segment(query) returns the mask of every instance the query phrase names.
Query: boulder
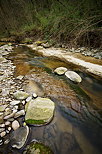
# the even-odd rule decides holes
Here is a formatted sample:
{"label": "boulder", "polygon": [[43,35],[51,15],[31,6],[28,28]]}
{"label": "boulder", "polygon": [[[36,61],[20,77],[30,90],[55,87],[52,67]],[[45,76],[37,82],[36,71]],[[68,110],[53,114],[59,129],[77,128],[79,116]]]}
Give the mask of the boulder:
{"label": "boulder", "polygon": [[71,80],[77,83],[79,83],[83,80],[81,78],[76,72],[72,71],[67,71],[65,74],[65,76],[69,78]]}
{"label": "boulder", "polygon": [[47,98],[45,98],[37,97],[36,99],[32,100],[28,103],[27,102],[26,109],[25,121],[27,124],[31,124],[37,126],[45,124],[49,122],[50,122],[53,117],[55,106],[54,102]]}
{"label": "boulder", "polygon": [[13,132],[11,137],[11,141],[10,142],[12,147],[15,148],[19,149],[23,147],[27,139],[29,132],[29,127],[27,126],[23,126],[25,127],[21,127],[14,131]]}
{"label": "boulder", "polygon": [[53,71],[59,75],[61,75],[65,74],[66,70],[67,72],[67,68],[63,67],[59,67],[57,68]]}
{"label": "boulder", "polygon": [[26,99],[29,95],[28,93],[22,91],[18,91],[13,94],[16,99],[18,100],[22,100]]}

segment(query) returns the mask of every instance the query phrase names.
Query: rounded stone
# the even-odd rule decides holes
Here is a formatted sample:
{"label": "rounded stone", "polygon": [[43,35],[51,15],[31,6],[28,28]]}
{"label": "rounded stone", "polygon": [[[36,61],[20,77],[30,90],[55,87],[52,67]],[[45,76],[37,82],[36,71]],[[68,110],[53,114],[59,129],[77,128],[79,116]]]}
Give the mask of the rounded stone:
{"label": "rounded stone", "polygon": [[3,137],[7,134],[6,133],[4,130],[1,134],[0,132],[0,136]]}
{"label": "rounded stone", "polygon": [[45,98],[37,97],[36,99],[32,100],[28,103],[26,105],[26,109],[25,122],[28,124],[36,125],[37,126],[45,124],[51,121],[52,117],[53,118],[55,106],[54,102],[47,98]]}
{"label": "rounded stone", "polygon": [[15,130],[19,128],[20,126],[19,122],[16,120],[15,119],[12,123],[12,127],[14,131]]}
{"label": "rounded stone", "polygon": [[61,75],[65,74],[66,70],[67,72],[67,68],[63,67],[59,67],[57,68],[53,71],[59,75]]}
{"label": "rounded stone", "polygon": [[66,77],[73,81],[77,83],[80,83],[82,80],[80,76],[75,72],[73,71],[67,71],[65,74]]}

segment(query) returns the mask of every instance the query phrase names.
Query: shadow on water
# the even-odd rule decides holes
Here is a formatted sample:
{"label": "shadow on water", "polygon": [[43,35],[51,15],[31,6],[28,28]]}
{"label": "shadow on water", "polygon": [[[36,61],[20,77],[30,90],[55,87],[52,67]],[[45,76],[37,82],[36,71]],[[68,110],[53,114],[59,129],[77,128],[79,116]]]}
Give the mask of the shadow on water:
{"label": "shadow on water", "polygon": [[[15,72],[15,76],[21,75],[25,75],[27,79],[32,80],[40,84],[43,88],[45,93],[45,97],[49,97],[54,101],[56,105],[55,114],[53,119],[48,125],[37,127],[30,126],[31,132],[30,130],[30,135],[27,144],[28,144],[35,139],[43,143],[48,146],[53,150],[55,154],[101,154],[102,134],[102,123],[100,114],[102,110],[102,106],[101,102],[102,98],[102,82],[97,80],[86,74],[82,72],[75,66],[69,63],[66,63],[54,57],[48,58],[38,54],[37,52],[32,50],[27,47],[23,46],[19,46],[14,49],[14,51],[9,55],[8,59],[12,60],[16,67]],[[54,69],[61,66],[67,67],[70,71],[71,70],[77,71],[83,79],[82,83],[76,84],[70,81],[64,76],[59,76],[53,73]],[[21,151],[14,150],[10,153],[22,153],[24,149],[19,150]]]}

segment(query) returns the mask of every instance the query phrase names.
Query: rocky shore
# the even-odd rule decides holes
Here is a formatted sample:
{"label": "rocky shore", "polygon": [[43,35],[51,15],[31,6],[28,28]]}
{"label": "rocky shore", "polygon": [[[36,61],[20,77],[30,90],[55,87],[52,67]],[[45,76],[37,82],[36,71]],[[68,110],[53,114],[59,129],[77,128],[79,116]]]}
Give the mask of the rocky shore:
{"label": "rocky shore", "polygon": [[[25,123],[36,125],[38,126],[49,123],[52,120],[54,112],[55,105],[53,104],[55,103],[50,100],[51,99],[38,97],[38,96],[40,96],[35,93],[35,89],[30,93],[25,91],[22,88],[24,80],[24,76],[19,75],[21,76],[14,77],[14,73],[15,67],[11,61],[4,58],[8,54],[13,51],[13,47],[10,45],[5,45],[1,47],[0,48],[0,145],[7,144],[10,142],[11,145],[14,149],[15,147],[18,149],[22,148],[26,141],[29,134],[29,127],[25,125],[27,124]],[[7,137],[10,132],[12,132],[12,137]],[[21,117],[25,117],[25,119],[23,120],[19,118]]]}

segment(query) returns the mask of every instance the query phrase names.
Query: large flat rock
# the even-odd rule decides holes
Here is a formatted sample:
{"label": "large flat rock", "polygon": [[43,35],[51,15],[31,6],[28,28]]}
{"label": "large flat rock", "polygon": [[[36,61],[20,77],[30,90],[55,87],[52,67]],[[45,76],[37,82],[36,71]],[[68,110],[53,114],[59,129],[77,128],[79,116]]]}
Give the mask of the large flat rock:
{"label": "large flat rock", "polygon": [[47,98],[43,98],[39,97],[34,100],[32,100],[28,103],[27,104],[26,111],[25,120],[27,124],[40,125],[45,124],[49,122],[50,122],[53,117],[55,106],[54,102]]}

